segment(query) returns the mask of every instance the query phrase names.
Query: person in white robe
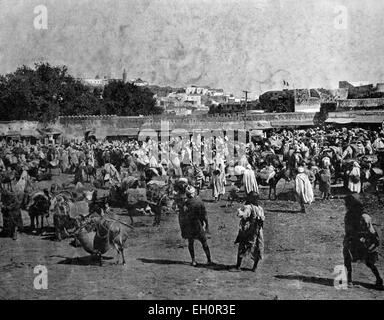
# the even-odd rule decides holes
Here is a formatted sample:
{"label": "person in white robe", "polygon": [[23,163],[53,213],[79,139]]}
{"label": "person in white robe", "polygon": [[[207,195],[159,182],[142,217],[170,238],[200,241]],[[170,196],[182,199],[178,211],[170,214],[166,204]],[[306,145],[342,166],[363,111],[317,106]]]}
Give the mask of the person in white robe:
{"label": "person in white robe", "polygon": [[360,171],[360,166],[356,161],[353,163],[353,167],[348,176],[348,188],[351,192],[356,193],[360,193],[361,191]]}
{"label": "person in white robe", "polygon": [[213,196],[215,199],[215,201],[219,201],[221,197],[221,196],[225,194],[225,168],[221,165],[223,164],[219,164],[213,171],[212,180],[212,188]]}
{"label": "person in white robe", "polygon": [[27,183],[28,178],[28,174],[26,170],[23,170],[19,180],[16,184],[15,187],[15,192],[20,194],[24,193],[25,188]]}
{"label": "person in white robe", "polygon": [[245,169],[243,175],[243,183],[245,188],[245,192],[247,196],[248,197],[252,191],[256,193],[257,194],[259,193],[258,186],[255,174],[250,164],[248,164]]}
{"label": "person in white robe", "polygon": [[314,200],[314,196],[313,189],[308,176],[306,175],[304,167],[299,166],[301,167],[298,167],[298,173],[295,179],[295,186],[296,196],[299,203],[301,207],[301,212],[306,213],[305,204],[311,204]]}

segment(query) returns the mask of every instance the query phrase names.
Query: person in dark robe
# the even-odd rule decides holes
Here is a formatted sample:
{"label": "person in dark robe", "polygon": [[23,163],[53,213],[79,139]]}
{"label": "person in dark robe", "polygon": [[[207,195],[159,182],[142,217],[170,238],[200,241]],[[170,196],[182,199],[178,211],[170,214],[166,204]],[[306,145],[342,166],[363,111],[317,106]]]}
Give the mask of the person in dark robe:
{"label": "person in dark robe", "polygon": [[322,199],[324,200],[328,200],[331,196],[331,172],[328,166],[325,166],[324,168],[320,170],[319,175],[319,190],[322,194]]}
{"label": "person in dark robe", "polygon": [[238,234],[234,244],[239,244],[238,248],[237,261],[235,268],[233,268],[229,271],[239,271],[243,259],[248,255],[250,255],[254,262],[252,269],[255,273],[259,261],[263,259],[264,251],[264,241],[263,228],[265,217],[263,208],[259,204],[257,194],[252,191],[246,203],[239,208],[237,214],[240,219]]}
{"label": "person in dark robe", "polygon": [[380,243],[378,234],[373,226],[371,217],[365,212],[364,207],[359,195],[355,193],[348,195],[345,199],[345,204],[347,211],[344,219],[345,225],[345,234],[343,248],[344,263],[347,273],[348,287],[353,287],[352,276],[352,263],[354,262],[363,261],[373,273],[376,278],[376,289],[384,290],[383,281],[375,264],[378,262],[378,248]]}
{"label": "person in dark robe", "polygon": [[192,266],[198,266],[195,259],[194,244],[194,240],[200,241],[206,256],[208,265],[212,265],[210,250],[207,241],[207,233],[209,233],[208,217],[204,203],[201,200],[196,194],[196,189],[192,186],[188,186],[186,190],[186,196],[187,198],[184,204],[184,209],[180,212],[183,216],[179,218],[182,236],[183,238],[188,240],[188,247],[190,254],[192,262],[191,263]]}
{"label": "person in dark robe", "polygon": [[18,231],[22,230],[23,224],[21,213],[21,198],[18,194],[11,192],[7,191],[3,191],[1,195],[1,209],[3,216],[3,225],[2,236],[12,237],[16,241],[18,236]]}

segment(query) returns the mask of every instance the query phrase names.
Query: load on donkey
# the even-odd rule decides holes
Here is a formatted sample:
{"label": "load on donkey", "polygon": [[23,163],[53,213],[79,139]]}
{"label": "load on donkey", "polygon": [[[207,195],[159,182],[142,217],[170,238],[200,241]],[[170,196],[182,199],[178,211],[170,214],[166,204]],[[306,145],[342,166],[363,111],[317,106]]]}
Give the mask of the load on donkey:
{"label": "load on donkey", "polygon": [[51,197],[49,211],[53,214],[53,218],[56,240],[60,241],[61,239],[70,237],[74,230],[78,228],[81,221],[89,215],[94,213],[101,214],[106,211],[108,211],[108,203],[106,197],[98,199],[96,190],[91,191],[87,190],[75,194],[67,190],[59,191]]}
{"label": "load on donkey", "polygon": [[100,265],[102,264],[102,255],[109,251],[113,247],[116,249],[118,256],[117,264],[121,253],[123,265],[125,263],[124,250],[125,244],[133,227],[117,219],[113,214],[109,212],[107,203],[104,201],[107,199],[101,199],[102,204],[97,197],[95,191],[84,191],[84,198],[78,201],[74,201],[69,192],[60,192],[52,198],[50,209],[54,212],[55,233],[58,241],[65,237],[74,237],[75,241],[75,246],[80,245],[85,251],[98,258]]}
{"label": "load on donkey", "polygon": [[122,182],[113,186],[110,190],[109,200],[112,205],[126,209],[133,225],[133,217],[138,214],[143,215],[155,215],[155,224],[159,223],[162,212],[169,213],[169,203],[172,187],[167,177],[162,177],[154,175],[147,170],[144,175],[128,176],[122,179]]}
{"label": "load on donkey", "polygon": [[[371,156],[364,156],[359,158],[360,164],[360,179],[362,186],[362,192],[370,192],[374,193],[377,197],[379,202],[382,202],[381,198],[384,191],[384,151],[378,151],[377,157]],[[350,159],[345,165],[345,170],[350,170],[355,159]],[[348,183],[347,182],[347,178],[346,176],[344,184]]]}
{"label": "load on donkey", "polygon": [[117,259],[116,264],[118,264],[121,256],[123,266],[126,263],[124,253],[127,241],[131,232],[134,228],[130,225],[117,219],[111,212],[102,212],[100,213],[92,213],[78,219],[78,226],[69,232],[87,253],[91,254],[93,258],[97,258],[101,267],[102,263],[102,255],[108,252],[113,247],[117,252]]}
{"label": "load on donkey", "polygon": [[252,167],[258,169],[256,173],[256,178],[259,185],[265,186],[269,186],[269,198],[271,201],[272,190],[274,195],[274,199],[278,198],[277,197],[276,192],[276,187],[279,181],[283,178],[286,182],[291,180],[291,170],[281,163],[279,156],[270,150],[266,150],[262,152],[254,149],[249,149],[247,153],[247,158]]}

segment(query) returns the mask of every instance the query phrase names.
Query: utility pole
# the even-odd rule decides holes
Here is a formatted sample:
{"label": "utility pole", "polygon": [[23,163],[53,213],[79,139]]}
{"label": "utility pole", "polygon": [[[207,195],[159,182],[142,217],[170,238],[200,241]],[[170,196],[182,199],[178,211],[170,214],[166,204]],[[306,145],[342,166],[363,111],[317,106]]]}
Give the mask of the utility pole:
{"label": "utility pole", "polygon": [[249,91],[245,90],[242,91],[245,93],[245,105],[244,120],[244,129],[246,129],[246,125],[247,111],[247,99]]}

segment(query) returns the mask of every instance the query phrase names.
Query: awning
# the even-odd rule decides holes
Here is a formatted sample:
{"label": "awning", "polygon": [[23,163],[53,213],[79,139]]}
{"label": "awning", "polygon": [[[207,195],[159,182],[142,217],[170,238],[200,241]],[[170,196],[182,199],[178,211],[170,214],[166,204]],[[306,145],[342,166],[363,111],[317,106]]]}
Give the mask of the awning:
{"label": "awning", "polygon": [[48,128],[44,129],[37,129],[41,134],[46,136],[47,135],[58,135],[62,134],[62,132],[56,129]]}
{"label": "awning", "polygon": [[84,134],[91,136],[91,135],[95,135],[96,133],[96,131],[93,127],[92,129],[88,129],[84,131]]}
{"label": "awning", "polygon": [[20,135],[23,137],[28,137],[41,138],[41,134],[37,130],[31,129],[20,130]]}
{"label": "awning", "polygon": [[263,130],[254,129],[250,131],[250,135],[253,136],[262,136],[264,135]]}
{"label": "awning", "polygon": [[13,131],[11,130],[5,133],[6,138],[7,137],[12,138],[20,138],[20,131]]}
{"label": "awning", "polygon": [[272,129],[271,122],[267,121],[248,121],[250,122],[249,125],[250,129],[257,130],[261,130]]}
{"label": "awning", "polygon": [[291,120],[275,121],[271,121],[271,125],[274,127],[281,127],[297,126],[314,126],[314,124],[313,120],[308,119],[298,120],[294,119],[296,120]]}
{"label": "awning", "polygon": [[354,118],[353,123],[367,123],[382,124],[384,121],[384,115],[368,115],[366,116],[356,116],[358,117]]}
{"label": "awning", "polygon": [[331,117],[325,120],[326,123],[330,123],[345,124],[346,124],[354,122],[354,118],[350,117],[343,118],[339,117],[341,118],[333,118]]}
{"label": "awning", "polygon": [[[117,130],[109,135],[124,136],[137,136],[139,131],[139,129],[137,128],[123,128],[125,129]],[[144,128],[143,130],[145,130]]]}

